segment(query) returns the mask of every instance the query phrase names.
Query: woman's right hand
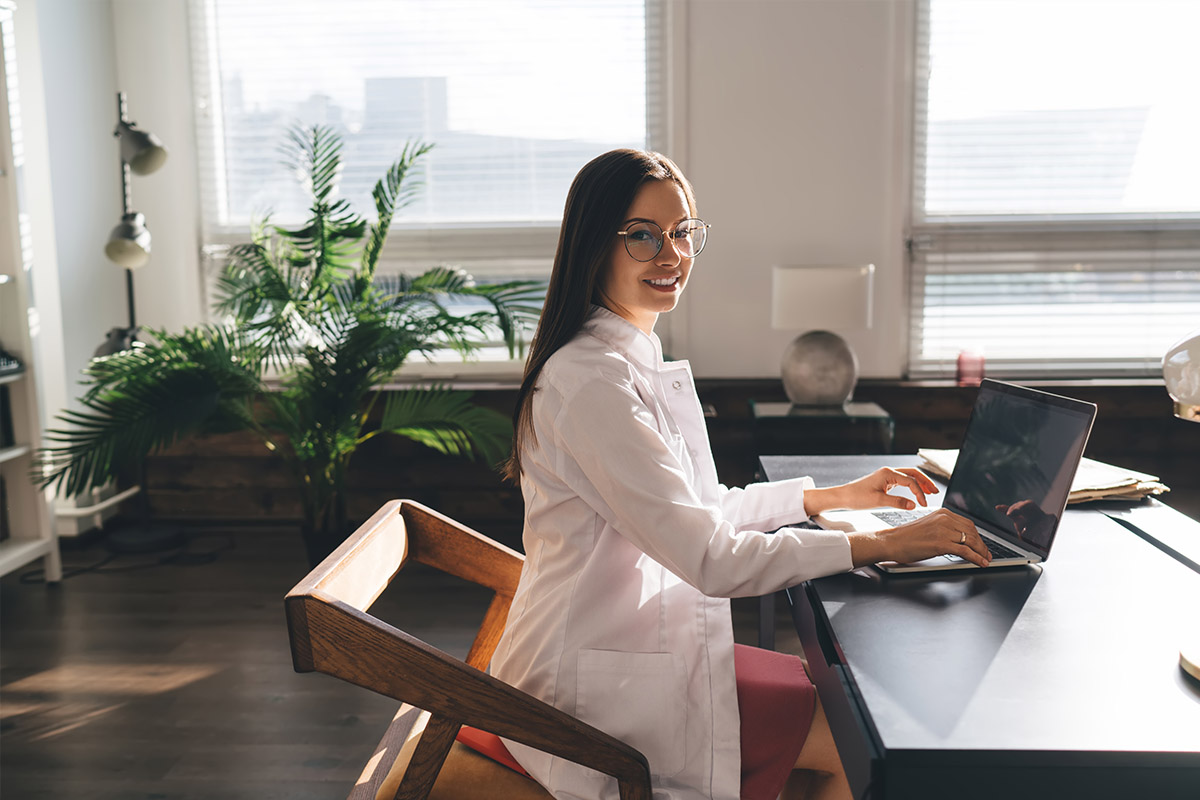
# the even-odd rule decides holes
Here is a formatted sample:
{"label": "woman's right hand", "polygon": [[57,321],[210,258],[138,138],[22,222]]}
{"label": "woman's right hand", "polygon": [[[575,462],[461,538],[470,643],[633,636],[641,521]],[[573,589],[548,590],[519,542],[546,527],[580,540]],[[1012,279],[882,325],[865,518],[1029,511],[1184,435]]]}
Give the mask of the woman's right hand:
{"label": "woman's right hand", "polygon": [[893,528],[876,531],[857,531],[849,534],[853,562],[855,567],[886,561],[912,562],[941,555],[957,555],[978,566],[987,566],[991,559],[991,555],[972,522],[964,517],[944,509],[939,509],[915,521]]}

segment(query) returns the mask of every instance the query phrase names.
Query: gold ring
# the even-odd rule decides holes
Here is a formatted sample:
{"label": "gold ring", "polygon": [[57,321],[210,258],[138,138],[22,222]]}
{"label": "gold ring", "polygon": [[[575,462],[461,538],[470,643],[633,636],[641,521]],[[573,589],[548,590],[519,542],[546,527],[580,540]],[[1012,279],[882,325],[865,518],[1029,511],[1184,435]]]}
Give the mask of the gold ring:
{"label": "gold ring", "polygon": [[960,533],[960,539],[959,544],[963,544],[965,543],[966,535],[965,531]]}

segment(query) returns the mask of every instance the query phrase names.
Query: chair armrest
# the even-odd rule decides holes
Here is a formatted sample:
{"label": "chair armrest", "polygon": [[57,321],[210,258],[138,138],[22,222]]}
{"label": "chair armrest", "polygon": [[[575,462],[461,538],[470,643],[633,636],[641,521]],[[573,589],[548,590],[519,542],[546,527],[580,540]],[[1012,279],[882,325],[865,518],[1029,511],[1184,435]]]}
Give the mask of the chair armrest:
{"label": "chair armrest", "polygon": [[[319,671],[423,709],[456,725],[467,724],[616,777],[621,785],[622,797],[628,800],[651,800],[648,763],[641,753],[625,743],[337,599],[322,597],[319,592],[309,595],[290,594],[285,601],[293,637],[293,655],[298,671]],[[302,641],[307,648],[296,647]]]}

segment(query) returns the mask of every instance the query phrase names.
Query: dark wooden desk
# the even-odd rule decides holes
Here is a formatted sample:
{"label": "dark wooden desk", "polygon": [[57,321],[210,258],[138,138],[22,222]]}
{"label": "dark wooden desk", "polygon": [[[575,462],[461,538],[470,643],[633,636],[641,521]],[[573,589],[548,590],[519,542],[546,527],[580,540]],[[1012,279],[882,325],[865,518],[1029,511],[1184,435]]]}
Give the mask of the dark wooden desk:
{"label": "dark wooden desk", "polygon": [[[1124,507],[1126,518],[1144,529],[1140,536],[1095,509],[1069,509],[1045,566],[927,576],[885,576],[870,568],[809,582],[788,591],[793,616],[856,797],[905,798],[1200,798],[1200,684],[1179,669],[1179,651],[1188,637],[1200,636],[1200,573],[1169,552],[1200,543],[1200,525],[1158,504]],[[807,473],[822,485],[851,479],[884,464],[913,465],[916,456],[763,457],[763,474],[772,481]],[[1173,549],[1151,542],[1154,525],[1166,520]]]}

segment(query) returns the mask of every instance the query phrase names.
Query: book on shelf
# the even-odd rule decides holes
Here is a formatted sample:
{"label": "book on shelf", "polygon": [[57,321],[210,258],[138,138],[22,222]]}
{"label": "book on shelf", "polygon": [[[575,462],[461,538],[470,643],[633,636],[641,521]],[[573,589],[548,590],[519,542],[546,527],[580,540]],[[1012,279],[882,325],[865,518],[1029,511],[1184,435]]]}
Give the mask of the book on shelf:
{"label": "book on shelf", "polygon": [[[1095,500],[1140,500],[1148,496],[1156,496],[1171,490],[1156,476],[1084,457],[1081,461],[1072,484],[1068,503],[1073,504]],[[918,455],[922,460],[920,467],[937,476],[947,480],[952,474],[958,453],[958,449],[933,449],[923,448],[918,450]]]}

